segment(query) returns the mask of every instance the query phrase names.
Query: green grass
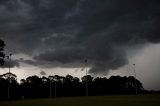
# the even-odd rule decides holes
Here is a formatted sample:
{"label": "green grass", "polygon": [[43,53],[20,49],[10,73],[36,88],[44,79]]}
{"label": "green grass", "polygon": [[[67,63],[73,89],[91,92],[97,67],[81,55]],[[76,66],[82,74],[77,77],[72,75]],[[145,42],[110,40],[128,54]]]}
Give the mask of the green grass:
{"label": "green grass", "polygon": [[24,100],[12,101],[8,101],[0,102],[0,106],[160,106],[160,95],[122,95],[124,96],[120,95],[122,96],[102,96],[84,97],[71,97],[65,98],[47,99],[40,99]]}

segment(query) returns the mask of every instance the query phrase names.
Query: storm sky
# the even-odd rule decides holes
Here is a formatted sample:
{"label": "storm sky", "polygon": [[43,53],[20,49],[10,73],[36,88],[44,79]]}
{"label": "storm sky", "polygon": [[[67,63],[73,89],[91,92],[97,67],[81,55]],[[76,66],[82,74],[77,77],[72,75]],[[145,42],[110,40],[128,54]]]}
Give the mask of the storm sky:
{"label": "storm sky", "polygon": [[[89,73],[93,75],[107,76],[108,75],[128,75],[128,71],[133,71],[133,67],[132,64],[136,64],[136,67],[138,79],[142,81],[147,89],[160,89],[159,79],[160,70],[160,30],[159,32],[160,24],[160,0],[0,0],[0,39],[4,40],[6,44],[5,51],[6,53],[12,53],[12,63],[13,69],[19,76],[30,73],[34,74],[37,72],[45,74],[55,72],[59,73],[74,74],[71,72],[78,73],[77,75],[81,76],[83,69],[85,60],[88,60]],[[0,69],[3,74],[7,67],[7,63]]]}

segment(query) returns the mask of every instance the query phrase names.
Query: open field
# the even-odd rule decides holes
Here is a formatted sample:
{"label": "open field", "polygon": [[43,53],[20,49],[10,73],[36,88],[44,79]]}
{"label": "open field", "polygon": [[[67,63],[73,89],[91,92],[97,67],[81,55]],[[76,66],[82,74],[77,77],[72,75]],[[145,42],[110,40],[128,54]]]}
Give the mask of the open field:
{"label": "open field", "polygon": [[0,106],[160,106],[160,95],[122,95],[118,96],[102,96],[84,97],[71,97],[65,98],[47,99],[40,99],[24,100],[12,101],[8,101],[0,102]]}

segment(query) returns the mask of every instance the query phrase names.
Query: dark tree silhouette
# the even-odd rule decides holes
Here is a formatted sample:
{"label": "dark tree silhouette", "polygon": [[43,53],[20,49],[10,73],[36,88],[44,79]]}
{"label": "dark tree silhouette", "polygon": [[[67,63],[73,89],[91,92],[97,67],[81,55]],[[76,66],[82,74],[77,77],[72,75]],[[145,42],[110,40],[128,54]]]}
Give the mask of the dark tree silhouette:
{"label": "dark tree silhouette", "polygon": [[[0,100],[4,100],[7,99],[7,89],[8,81],[8,77],[9,75],[11,79],[10,83],[11,87],[11,99],[16,99],[25,98],[23,99],[32,98],[42,98],[55,97],[56,94],[56,97],[76,96],[85,96],[86,94],[85,89],[86,91],[86,79],[88,82],[88,90],[89,96],[103,95],[120,94],[135,94],[135,79],[133,76],[127,77],[116,76],[112,76],[108,79],[105,77],[101,78],[101,77],[94,78],[90,75],[84,76],[80,79],[76,77],[70,76],[72,75],[61,76],[57,75],[46,77],[30,76],[25,79],[22,79],[20,84],[18,84],[16,79],[16,75],[15,75],[11,73],[7,73],[0,76]],[[142,83],[136,79],[137,83],[138,93],[146,93],[144,89],[143,88]],[[51,89],[51,95],[50,94],[50,87]]]}
{"label": "dark tree silhouette", "polygon": [[9,80],[10,95],[10,99],[16,99],[20,98],[19,85],[17,82],[16,76],[17,77],[15,74],[9,73],[5,73],[7,74],[0,75],[0,100],[4,100],[9,98],[7,97],[8,95],[8,82]]}
{"label": "dark tree silhouette", "polygon": [[5,54],[3,52],[4,49],[3,49],[5,45],[4,41],[0,40],[0,64],[3,65],[4,63]]}

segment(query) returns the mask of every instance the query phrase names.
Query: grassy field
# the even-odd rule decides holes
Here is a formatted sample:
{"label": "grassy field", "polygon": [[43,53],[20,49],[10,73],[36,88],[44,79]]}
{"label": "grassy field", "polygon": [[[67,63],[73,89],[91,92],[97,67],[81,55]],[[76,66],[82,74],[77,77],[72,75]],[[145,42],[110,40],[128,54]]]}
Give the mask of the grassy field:
{"label": "grassy field", "polygon": [[69,98],[71,97],[65,98],[47,99],[40,99],[24,100],[12,101],[8,101],[0,102],[0,106],[160,106],[160,95],[122,95],[124,96],[120,95],[122,96],[102,96],[84,97],[75,97]]}

